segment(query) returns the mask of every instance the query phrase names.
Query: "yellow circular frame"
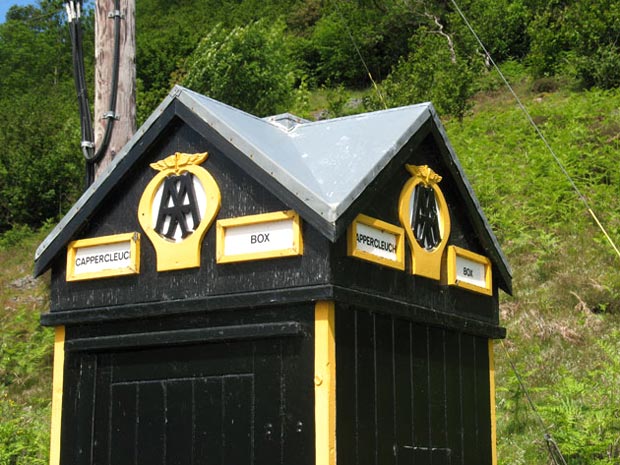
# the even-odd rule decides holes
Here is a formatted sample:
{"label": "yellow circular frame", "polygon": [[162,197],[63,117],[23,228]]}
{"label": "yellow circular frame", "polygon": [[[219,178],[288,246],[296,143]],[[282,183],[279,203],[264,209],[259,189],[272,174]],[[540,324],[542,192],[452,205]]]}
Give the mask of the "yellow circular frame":
{"label": "yellow circular frame", "polygon": [[[167,167],[159,172],[147,185],[139,202],[138,217],[140,224],[156,250],[157,262],[157,271],[164,271],[200,267],[200,255],[202,242],[207,231],[213,222],[221,206],[221,194],[218,186],[213,177],[205,169],[193,164],[182,166],[175,166]],[[206,196],[206,207],[203,217],[194,232],[178,243],[165,238],[154,230],[152,218],[152,207],[157,192],[160,186],[169,175],[180,175],[184,172],[188,172],[195,176],[201,184]]]}
{"label": "yellow circular frame", "polygon": [[[444,196],[437,184],[442,179],[427,166],[404,165],[409,172],[413,175],[405,184],[401,192],[399,200],[399,217],[401,224],[405,230],[411,252],[412,274],[422,276],[436,280],[441,280],[441,269],[443,253],[449,237],[451,229],[449,210]],[[418,243],[411,226],[410,215],[411,198],[418,183],[433,189],[439,206],[439,223],[441,239],[440,243],[432,250],[427,250]]]}

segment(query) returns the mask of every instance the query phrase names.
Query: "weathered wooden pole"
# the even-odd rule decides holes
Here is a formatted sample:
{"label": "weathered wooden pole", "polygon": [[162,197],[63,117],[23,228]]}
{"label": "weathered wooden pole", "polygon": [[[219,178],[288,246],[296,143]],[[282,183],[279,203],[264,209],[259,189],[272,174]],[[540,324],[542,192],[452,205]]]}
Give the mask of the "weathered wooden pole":
{"label": "weathered wooden pole", "polygon": [[[103,150],[102,156],[95,166],[95,179],[97,178],[136,131],[136,100],[135,41],[135,0],[96,0],[95,13],[95,57],[96,61],[95,78],[95,113],[94,118],[95,146],[97,151]],[[118,57],[117,85],[115,85],[116,61],[115,55]],[[118,50],[115,54],[115,42],[118,38]]]}

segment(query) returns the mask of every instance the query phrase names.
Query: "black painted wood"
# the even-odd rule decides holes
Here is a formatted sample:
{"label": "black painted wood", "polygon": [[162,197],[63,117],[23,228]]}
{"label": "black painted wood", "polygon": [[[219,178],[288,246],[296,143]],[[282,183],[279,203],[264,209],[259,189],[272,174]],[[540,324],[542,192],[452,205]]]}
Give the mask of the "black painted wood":
{"label": "black painted wood", "polygon": [[[340,287],[385,296],[397,301],[412,303],[420,307],[429,308],[444,314],[451,314],[491,323],[495,326],[499,325],[497,280],[494,280],[494,294],[490,297],[451,286],[442,285],[438,282],[348,256],[346,237],[342,237],[332,247],[331,256],[335,284]],[[482,247],[467,211],[463,206],[462,193],[456,189],[457,180],[451,177],[449,168],[443,165],[438,154],[438,148],[432,134],[428,134],[417,146],[411,142],[402,150],[408,155],[404,162],[417,165],[426,164],[445,178],[439,183],[450,210],[452,228],[448,243],[484,255],[489,255]],[[393,174],[390,182],[371,185],[372,200],[364,205],[361,212],[367,215],[399,226],[398,199],[402,188],[411,175],[402,166]],[[411,269],[408,244],[406,257],[407,271]]]}
{"label": "black painted wood", "polygon": [[490,390],[487,339],[440,328],[422,325],[392,316],[369,312],[358,307],[354,309],[338,306],[336,316],[337,338],[337,392],[338,406],[337,425],[338,461],[343,463],[438,465],[491,464]]}
{"label": "black painted wood", "polygon": [[41,316],[42,324],[51,326],[62,325],[86,325],[133,320],[137,318],[163,320],[183,314],[188,319],[192,319],[196,313],[252,309],[260,313],[267,307],[279,304],[289,304],[293,305],[310,301],[334,299],[334,293],[331,286],[312,286],[279,290],[236,293],[198,298],[178,299],[144,303],[140,301],[136,303],[50,312]]}
{"label": "black painted wood", "polygon": [[59,263],[54,258],[63,257],[63,249],[70,240],[77,239],[93,216],[98,212],[94,208],[113,191],[120,182],[133,172],[129,168],[141,158],[145,150],[162,138],[166,138],[168,127],[178,125],[179,121],[175,113],[174,107],[167,107],[154,123],[142,136],[139,144],[122,159],[122,169],[114,170],[114,172],[100,183],[95,183],[89,188],[94,190],[91,197],[76,213],[60,232],[58,238],[54,240],[52,246],[46,248],[43,253],[35,262],[33,273],[36,277],[46,271],[50,262]]}
{"label": "black painted wood", "polygon": [[297,304],[308,301],[325,300],[333,300],[343,303],[362,306],[370,310],[392,314],[399,317],[422,323],[463,331],[470,334],[486,336],[492,338],[505,338],[505,329],[500,327],[474,319],[469,316],[438,312],[431,308],[420,307],[385,296],[333,286],[316,286],[314,287],[290,289],[282,291],[265,292],[216,296],[203,299],[192,299],[167,302],[156,302],[150,303],[53,312],[43,315],[41,319],[44,325],[83,325],[89,327],[119,322],[126,326],[133,324],[132,320],[140,319],[140,324],[144,324],[144,319],[152,319],[160,325],[171,318],[183,318],[188,321],[193,321],[197,313],[240,310],[247,307],[260,314],[264,313],[264,308],[276,304]]}
{"label": "black painted wood", "polygon": [[138,347],[142,348],[205,342],[225,342],[272,338],[278,338],[303,335],[308,330],[298,322],[283,322],[279,323],[272,323],[252,324],[166,331],[161,331],[133,334],[115,335],[73,339],[66,342],[64,350],[71,351],[97,350],[126,347]]}
{"label": "black painted wood", "polygon": [[[51,312],[42,319],[44,325],[73,324],[99,320],[133,318],[137,309],[143,317],[164,315],[170,312],[192,312],[206,305],[212,309],[258,306],[275,302],[290,303],[331,297],[333,286],[387,299],[381,303],[385,312],[391,312],[390,302],[415,308],[421,322],[429,322],[433,318],[454,328],[503,337],[503,330],[498,327],[497,284],[493,297],[485,296],[347,256],[345,234],[334,245],[309,224],[303,222],[304,256],[217,265],[215,261],[215,226],[211,227],[203,242],[201,268],[156,273],[154,249],[145,235],[142,242],[140,275],[66,283],[64,259],[60,258],[53,264]],[[83,226],[80,239],[141,230],[137,220],[137,205],[144,189],[154,174],[149,164],[177,151],[195,152],[208,151],[210,155],[203,165],[214,177],[222,193],[222,208],[217,218],[228,218],[288,209],[292,207],[283,203],[249,173],[251,165],[243,164],[228,143],[199,121],[193,127],[181,119],[170,116],[159,137],[151,137],[150,145],[125,176],[116,180],[117,187],[108,193],[102,205]],[[397,163],[389,165],[354,203],[350,215],[358,211],[398,225],[398,196],[409,175],[403,167],[403,163],[428,164],[444,176],[442,187],[453,217],[450,243],[484,254],[474,228],[462,204],[461,193],[456,187],[458,181],[438,155],[439,148],[429,126],[418,132],[397,157]],[[454,315],[457,319],[441,318],[442,315]]]}
{"label": "black painted wood", "polygon": [[[373,316],[367,313],[355,314],[356,340],[355,350],[356,354],[354,388],[356,392],[355,433],[357,454],[356,455],[359,465],[369,465],[377,463],[378,446],[377,441],[378,431],[376,427],[376,410],[377,402],[376,397],[377,383],[375,357],[375,343],[374,320]],[[348,390],[342,390],[337,373],[337,398],[343,397]],[[336,321],[337,331],[342,332],[344,328],[343,321]],[[337,359],[337,367],[343,363]]]}
{"label": "black painted wood", "polygon": [[[157,336],[156,322],[134,322],[126,326],[112,324],[68,328],[67,343],[66,396],[64,412],[62,464],[190,464],[253,463],[258,464],[313,463],[313,334],[314,306],[306,305],[289,308],[274,308],[260,315],[250,312],[226,313],[196,316],[189,323],[182,318],[168,319],[167,326],[182,327],[189,324],[194,327],[165,332],[158,345],[151,339],[144,345],[142,339],[145,334]],[[274,320],[295,316],[296,322]],[[146,327],[151,333],[136,332]],[[206,337],[199,341],[197,333]]]}
{"label": "black painted wood", "polygon": [[[491,298],[348,256],[344,230],[359,212],[398,225],[398,196],[409,176],[403,164],[428,165],[444,178],[441,187],[451,212],[452,228],[449,243],[487,256],[480,223],[469,217],[474,206],[464,203],[460,175],[438,143],[438,135],[429,121],[340,217],[331,234],[315,229],[326,220],[311,217],[302,222],[304,249],[303,256],[218,265],[215,260],[215,223],[204,237],[199,268],[157,273],[155,252],[146,235],[142,236],[140,275],[72,282],[66,282],[65,260],[61,253],[53,263],[51,311],[41,319],[45,325],[66,325],[66,362],[62,431],[62,464],[279,464],[314,464],[314,301],[336,301],[337,367],[337,462],[346,465],[468,465],[491,465],[489,384],[487,340],[506,335],[500,326],[497,278]],[[210,152],[204,165],[221,189],[222,203],[217,220],[302,207],[298,198],[263,173],[255,173],[253,163],[183,105],[176,101],[128,161],[132,164],[97,193],[100,208],[83,213],[77,239],[141,231],[137,216],[138,201],[155,172],[148,165],[177,152]],[[412,266],[407,252],[407,271]]]}
{"label": "black painted wood", "polygon": [[[73,449],[76,464],[91,464],[92,448],[91,440],[93,432],[93,426],[92,417],[93,411],[92,406],[81,405],[77,403],[72,406],[77,410],[77,414],[73,420],[75,421],[74,426],[77,426],[76,433],[78,446]],[[79,360],[78,371],[73,374],[74,378],[77,382],[76,385],[74,402],[77,402],[81,397],[90,398],[94,398],[94,390],[96,381],[94,376],[97,366],[97,358],[91,355],[87,355]],[[71,367],[77,367],[74,360]]]}
{"label": "black painted wood", "polygon": [[302,464],[315,464],[314,429],[314,335],[312,331],[311,342],[302,338],[289,338],[287,344],[283,346],[282,369],[284,387],[282,392],[280,416],[283,424],[283,441],[281,447],[281,461],[276,463],[286,464],[297,463],[300,457],[304,457]]}
{"label": "black painted wood", "polygon": [[[160,273],[156,271],[154,250],[147,237],[143,236],[141,251],[141,273],[135,276],[74,282],[66,282],[65,263],[57,261],[52,273],[51,311],[104,307],[140,303],[190,299],[239,293],[286,289],[295,287],[320,285],[329,282],[330,273],[328,241],[307,224],[303,224],[304,256],[215,265],[215,224],[210,228],[203,242],[201,267]],[[130,173],[107,198],[105,204],[86,227],[81,237],[86,238],[141,230],[137,215],[137,206],[144,189],[155,173],[148,165],[176,152],[209,152],[209,156],[202,166],[209,171],[221,190],[222,206],[216,219],[229,218],[285,210],[290,208],[241,170],[210,142],[185,125],[170,125],[165,136],[155,142],[151,153],[139,161]]]}

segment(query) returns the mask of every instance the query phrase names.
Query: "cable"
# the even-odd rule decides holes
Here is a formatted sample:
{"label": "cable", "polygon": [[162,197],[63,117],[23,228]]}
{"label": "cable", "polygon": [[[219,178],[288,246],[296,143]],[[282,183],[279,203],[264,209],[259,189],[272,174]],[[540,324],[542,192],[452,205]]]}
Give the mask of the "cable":
{"label": "cable", "polygon": [[588,201],[577,186],[568,172],[556,154],[522,102],[507,80],[498,66],[495,62],[477,34],[457,4],[455,0],[451,0],[451,2],[482,49],[486,57],[493,66],[500,76],[502,80],[513,96],[517,103],[536,132],[541,139],[564,175],[567,179],[581,201],[619,258],[620,258],[620,251],[613,240],[596,215],[590,205]]}
{"label": "cable", "polygon": [[[584,204],[590,214],[611,245],[615,252],[620,258],[620,252],[614,242],[598,219],[585,197],[581,192],[548,142],[517,95],[469,22],[455,0],[451,0],[451,2],[482,49],[486,57],[496,70],[530,123],[549,151],[562,172],[569,182],[579,198]],[[509,363],[513,371],[521,389],[523,391],[527,401],[544,431],[544,438],[550,457],[556,465],[568,465],[559,448],[559,447],[551,435],[542,418],[535,406],[502,340],[500,341]]]}
{"label": "cable", "polygon": [[[20,22],[26,23],[31,22],[48,19],[49,18],[57,14],[59,12],[55,11],[51,11],[51,12],[37,16],[33,16],[19,19]],[[16,6],[18,5],[13,5]]]}
{"label": "cable", "polygon": [[519,385],[525,396],[530,407],[534,413],[544,432],[544,438],[549,454],[556,465],[567,465],[567,464],[557,444],[549,432],[541,416],[535,406],[515,365],[509,353],[504,344],[503,340],[500,340],[501,345],[508,361],[514,373]]}
{"label": "cable", "polygon": [[120,0],[115,0],[114,5],[114,11],[112,14],[114,18],[114,42],[111,87],[110,97],[108,106],[109,110],[103,116],[106,120],[106,125],[103,138],[99,147],[96,153],[92,159],[88,160],[86,180],[87,186],[91,185],[94,181],[94,164],[101,160],[107,150],[110,141],[116,118],[116,108],[118,88],[120,57],[120,21],[122,16],[120,10]]}
{"label": "cable", "polygon": [[354,47],[358,56],[359,57],[376,92],[379,98],[385,109],[388,109],[388,107],[379,88],[374,79],[361,53],[351,32],[347,22],[341,10],[338,2],[336,2],[335,5],[341,18],[343,21],[345,28]]}
{"label": "cable", "polygon": [[81,147],[87,163],[86,170],[86,188],[94,182],[94,166],[104,155],[108,148],[113,130],[116,117],[116,108],[118,88],[120,57],[120,23],[122,16],[120,9],[120,0],[114,0],[114,10],[110,15],[114,20],[114,43],[110,98],[107,110],[103,116],[106,120],[106,124],[103,137],[100,145],[96,152],[89,105],[86,86],[83,55],[82,28],[79,20],[81,13],[82,1],[68,0],[65,3],[70,30],[73,53],[74,76],[79,108],[82,132],[82,138]]}
{"label": "cable", "polygon": [[93,133],[90,111],[90,107],[88,99],[83,56],[82,30],[80,22],[81,12],[81,2],[69,1],[65,4],[69,26],[72,48],[74,78],[77,95],[81,127],[81,134],[82,140],[81,145],[84,157],[88,160],[93,157],[94,148]]}
{"label": "cable", "polygon": [[545,424],[541,416],[537,410],[521,378],[511,357],[504,344],[503,340],[500,340],[500,343],[504,351],[508,361],[514,373],[520,387],[523,392],[530,407],[535,414],[537,419],[546,435],[548,433],[548,429]]}

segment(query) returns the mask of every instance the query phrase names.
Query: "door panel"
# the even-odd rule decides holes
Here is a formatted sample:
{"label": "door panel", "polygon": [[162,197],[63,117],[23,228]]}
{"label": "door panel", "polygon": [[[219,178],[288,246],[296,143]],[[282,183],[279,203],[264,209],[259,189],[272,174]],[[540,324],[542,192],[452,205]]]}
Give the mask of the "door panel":
{"label": "door panel", "polygon": [[[302,376],[297,371],[312,362],[306,337],[199,344],[101,352],[96,354],[74,353],[74,376],[81,380],[90,380],[90,391],[83,385],[74,404],[76,417],[84,419],[81,433],[77,423],[65,422],[63,428],[73,428],[73,438],[80,438],[81,444],[72,446],[73,453],[63,452],[63,463],[109,465],[237,465],[290,463],[309,464],[313,458],[301,448],[289,450],[284,443],[312,442],[313,431],[298,426],[312,424],[312,371]],[[299,402],[308,404],[299,416]],[[291,358],[296,359],[300,364],[290,364]],[[289,384],[289,378],[295,381],[295,386]],[[84,371],[87,367],[91,372],[90,376]],[[91,360],[86,367],[84,360]]]}

